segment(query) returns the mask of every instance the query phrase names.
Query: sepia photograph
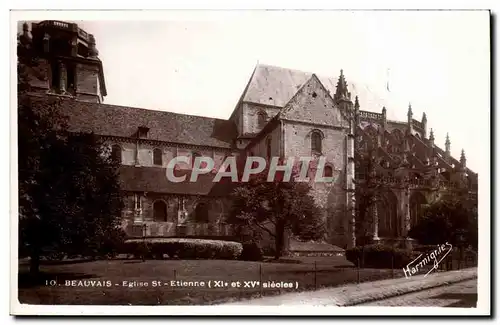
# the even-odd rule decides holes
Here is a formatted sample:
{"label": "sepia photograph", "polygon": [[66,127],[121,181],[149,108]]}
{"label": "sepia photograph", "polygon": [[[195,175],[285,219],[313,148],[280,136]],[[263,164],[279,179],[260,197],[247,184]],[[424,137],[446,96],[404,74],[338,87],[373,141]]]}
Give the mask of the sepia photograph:
{"label": "sepia photograph", "polygon": [[11,186],[11,308],[11,315],[94,314],[270,314],[387,315],[490,315],[490,110],[490,14],[489,10],[391,11],[345,10],[300,11],[244,10],[213,11],[165,10],[128,12],[112,11],[18,11],[11,11]]}

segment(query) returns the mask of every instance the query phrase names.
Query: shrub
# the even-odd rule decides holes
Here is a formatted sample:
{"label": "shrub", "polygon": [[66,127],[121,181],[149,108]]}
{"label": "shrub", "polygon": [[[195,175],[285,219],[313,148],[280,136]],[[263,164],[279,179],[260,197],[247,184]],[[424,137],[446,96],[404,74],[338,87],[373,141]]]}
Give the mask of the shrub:
{"label": "shrub", "polygon": [[122,246],[121,253],[129,255],[130,254],[134,256],[135,258],[139,258],[143,257],[150,258],[152,257],[152,250],[153,252],[151,245],[147,240],[145,241],[141,239],[141,240],[132,239],[130,240],[126,240]]}
{"label": "shrub", "polygon": [[166,254],[171,258],[176,257],[184,259],[237,259],[242,252],[243,248],[241,243],[227,241],[202,239],[180,238],[148,238],[146,239],[130,239],[126,241],[127,253],[135,255],[142,252],[146,248],[146,252],[151,256],[158,257]]}
{"label": "shrub", "polygon": [[372,268],[400,268],[404,267],[413,260],[415,255],[412,251],[395,248],[386,245],[378,244],[373,245],[359,246],[346,250],[345,255],[348,260],[357,266]]}
{"label": "shrub", "polygon": [[430,252],[438,248],[440,246],[436,245],[417,245],[413,247],[413,250],[419,252]]}
{"label": "shrub", "polygon": [[250,243],[244,243],[240,259],[246,261],[261,261],[263,258],[263,253],[261,249],[257,243],[253,242],[248,242]]}

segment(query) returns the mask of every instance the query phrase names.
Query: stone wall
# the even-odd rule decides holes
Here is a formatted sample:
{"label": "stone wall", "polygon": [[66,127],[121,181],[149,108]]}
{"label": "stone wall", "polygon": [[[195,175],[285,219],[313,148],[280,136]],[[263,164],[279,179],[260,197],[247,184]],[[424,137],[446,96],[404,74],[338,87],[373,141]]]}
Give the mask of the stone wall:
{"label": "stone wall", "polygon": [[[233,236],[233,227],[225,222],[229,211],[229,203],[227,199],[223,198],[213,198],[197,196],[179,196],[166,194],[146,193],[124,193],[124,208],[122,212],[123,221],[122,226],[128,236],[135,237],[139,237],[143,236],[154,237],[193,236]],[[195,208],[200,204],[205,204],[207,212],[208,218],[207,222],[200,221]],[[159,201],[165,203],[166,207],[166,219],[161,215],[155,215],[154,208],[154,204]],[[135,211],[135,204],[136,196],[141,201],[140,206],[140,210]],[[183,225],[182,229],[178,228]]]}
{"label": "stone wall", "polygon": [[96,66],[84,64],[76,64],[76,79],[77,85],[76,91],[78,100],[92,101],[96,102],[100,102],[101,98],[99,80],[99,68]]}
{"label": "stone wall", "polygon": [[[110,147],[115,144],[119,144],[122,150],[121,157],[122,165],[138,165],[144,167],[161,167],[166,168],[168,164],[174,157],[185,156],[191,159],[194,154],[212,158],[214,161],[216,167],[220,166],[224,160],[226,156],[230,154],[227,150],[221,149],[201,147],[199,148],[180,148],[164,143],[153,143],[146,140],[139,140],[138,144],[132,140],[130,141],[115,141],[110,139],[105,142]],[[162,165],[155,165],[153,159],[153,151],[156,149],[160,149],[162,153]],[[189,164],[180,163],[177,165],[181,168],[191,168]],[[138,160],[136,163],[136,151],[138,150],[137,155]]]}

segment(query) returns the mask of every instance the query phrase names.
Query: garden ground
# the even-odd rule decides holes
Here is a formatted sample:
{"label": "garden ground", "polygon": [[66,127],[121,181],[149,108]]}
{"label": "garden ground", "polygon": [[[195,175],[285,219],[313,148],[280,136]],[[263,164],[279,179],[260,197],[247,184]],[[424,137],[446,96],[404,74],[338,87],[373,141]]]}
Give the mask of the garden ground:
{"label": "garden ground", "polygon": [[[372,281],[404,276],[402,270],[357,269],[342,256],[308,258],[287,259],[286,263],[219,260],[116,260],[106,260],[87,262],[66,261],[41,265],[41,274],[36,280],[30,277],[27,263],[19,263],[19,303],[36,304],[124,305],[198,305],[215,304],[294,291],[314,290],[319,288],[340,286],[350,283]],[[169,285],[172,280],[205,282],[205,287],[173,287]],[[274,288],[264,288],[264,284],[272,283],[293,283],[293,288],[278,289]],[[229,284],[221,287],[214,287],[214,280]],[[246,288],[244,281],[259,281],[257,285],[248,283]],[[232,287],[231,283],[240,281],[240,287]],[[132,284],[147,284],[147,287],[137,287]],[[153,287],[155,280],[162,285]],[[212,281],[209,289],[208,281]]]}

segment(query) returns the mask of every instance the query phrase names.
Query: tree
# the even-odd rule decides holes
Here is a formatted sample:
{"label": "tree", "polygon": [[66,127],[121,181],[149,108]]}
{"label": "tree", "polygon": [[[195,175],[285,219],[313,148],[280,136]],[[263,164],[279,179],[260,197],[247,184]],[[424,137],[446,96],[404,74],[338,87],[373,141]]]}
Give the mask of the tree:
{"label": "tree", "polygon": [[477,209],[474,201],[470,200],[466,193],[445,193],[434,202],[431,203],[425,208],[423,217],[418,222],[409,232],[410,237],[418,240],[420,244],[429,245],[439,245],[448,242],[454,246],[460,246],[469,245],[477,249],[478,232],[477,213]]}
{"label": "tree", "polygon": [[[321,212],[310,193],[310,185],[305,182],[295,182],[293,174],[290,182],[282,181],[279,175],[271,182],[267,182],[268,168],[261,173],[250,178],[248,182],[240,182],[238,186],[234,188],[230,195],[232,202],[232,209],[230,215],[230,222],[237,224],[255,233],[262,232],[266,233],[274,239],[275,247],[275,258],[277,259],[286,253],[287,240],[291,232],[311,238],[317,238],[323,236],[324,230],[319,217]],[[300,226],[306,226],[301,233]]]}
{"label": "tree", "polygon": [[109,252],[115,241],[124,235],[118,230],[122,205],[118,177],[118,163],[112,160],[99,138],[93,134],[71,133],[67,131],[67,117],[60,113],[61,100],[57,98],[37,98],[29,96],[30,88],[28,77],[38,70],[36,57],[29,47],[18,46],[18,161],[19,201],[19,255],[30,255],[31,273],[38,273],[40,257],[52,250],[61,253],[89,255],[93,256]]}

